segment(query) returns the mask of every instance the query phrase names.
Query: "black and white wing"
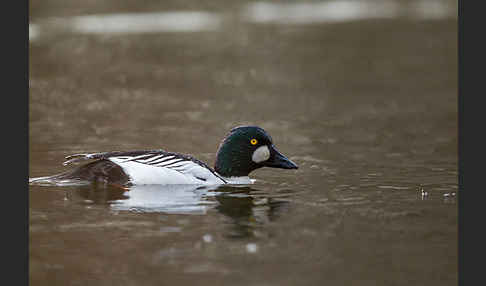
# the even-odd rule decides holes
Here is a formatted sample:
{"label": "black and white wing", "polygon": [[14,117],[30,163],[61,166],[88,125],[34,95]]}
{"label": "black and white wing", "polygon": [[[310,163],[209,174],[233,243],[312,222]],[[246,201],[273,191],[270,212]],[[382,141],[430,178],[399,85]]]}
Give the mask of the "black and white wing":
{"label": "black and white wing", "polygon": [[89,153],[75,154],[65,157],[66,161],[62,165],[67,165],[80,162],[80,161],[93,160],[107,159],[111,157],[118,157],[133,158],[137,157],[141,155],[147,156],[151,156],[158,153],[168,153],[163,150],[143,150],[141,151],[115,151],[109,152]]}
{"label": "black and white wing", "polygon": [[219,184],[227,182],[205,164],[189,155],[169,152],[162,150],[149,150],[150,151],[111,152],[84,154],[77,154],[66,157],[67,161],[63,163],[65,165],[85,160],[108,160],[120,166],[129,177],[133,184]]}

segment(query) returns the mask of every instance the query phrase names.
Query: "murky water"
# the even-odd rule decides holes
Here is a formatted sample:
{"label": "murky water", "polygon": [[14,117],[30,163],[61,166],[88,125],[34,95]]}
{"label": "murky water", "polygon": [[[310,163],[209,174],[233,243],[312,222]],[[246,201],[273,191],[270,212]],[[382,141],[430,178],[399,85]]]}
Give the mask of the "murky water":
{"label": "murky water", "polygon": [[[455,1],[387,1],[388,9],[370,9],[382,2],[356,1],[314,2],[309,7],[264,1],[212,6],[148,2],[144,9],[107,2],[102,4],[39,2],[31,1],[29,136],[30,178],[64,172],[63,160],[66,155],[83,152],[163,148],[172,151],[191,154],[212,166],[219,142],[229,129],[240,124],[256,124],[269,131],[278,149],[301,167],[297,170],[259,169],[250,175],[257,181],[252,186],[201,188],[182,186],[138,186],[126,191],[114,188],[30,186],[29,277],[32,285],[255,285],[457,285],[457,25]],[[319,11],[320,6],[335,10],[340,22]],[[150,13],[150,17],[135,17],[134,13]],[[171,17],[183,26],[172,28]],[[130,28],[126,21],[139,23]]]}

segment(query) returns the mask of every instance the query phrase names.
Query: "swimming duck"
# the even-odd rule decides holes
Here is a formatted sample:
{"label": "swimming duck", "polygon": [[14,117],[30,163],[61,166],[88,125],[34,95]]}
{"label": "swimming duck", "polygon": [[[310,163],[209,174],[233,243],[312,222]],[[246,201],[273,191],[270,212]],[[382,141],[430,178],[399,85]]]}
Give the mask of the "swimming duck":
{"label": "swimming duck", "polygon": [[161,149],[157,150],[129,151],[119,151],[84,154],[76,154],[68,156],[63,164],[67,165],[86,160],[95,160],[91,162],[64,173],[48,177],[43,177],[30,179],[29,183],[48,183],[73,180],[80,181],[99,182],[123,186],[134,185],[160,184],[164,185],[179,184],[205,185],[226,184],[249,184],[253,181],[248,177],[249,173],[262,167],[289,169],[298,169],[297,165],[277,150],[270,135],[262,128],[255,126],[240,126],[232,129],[222,140],[217,151],[214,170],[201,161],[189,155],[165,151]]}

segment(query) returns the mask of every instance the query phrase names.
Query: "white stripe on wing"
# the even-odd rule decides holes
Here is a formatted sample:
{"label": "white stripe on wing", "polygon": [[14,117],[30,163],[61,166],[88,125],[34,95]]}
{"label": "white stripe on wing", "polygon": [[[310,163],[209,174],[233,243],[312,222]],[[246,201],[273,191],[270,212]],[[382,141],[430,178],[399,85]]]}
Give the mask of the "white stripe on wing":
{"label": "white stripe on wing", "polygon": [[153,154],[155,155],[146,159],[140,160],[136,160],[142,163],[147,163],[155,161],[161,158],[163,158],[167,156],[168,155],[162,154],[161,155]]}
{"label": "white stripe on wing", "polygon": [[167,167],[172,164],[180,161],[182,161],[184,160],[180,158],[176,158],[176,159],[165,161],[161,163],[155,165],[155,166],[162,167]]}
{"label": "white stripe on wing", "polygon": [[149,163],[152,165],[156,165],[165,161],[169,160],[173,158],[175,158],[175,156],[166,156],[160,159],[158,159]]}
{"label": "white stripe on wing", "polygon": [[[151,155],[147,153],[145,154],[144,154],[132,157],[128,157],[129,158],[127,159],[126,159],[122,162],[131,161],[135,161],[141,158],[146,158],[146,157]],[[127,157],[110,157],[112,158],[116,158],[122,160],[124,160],[121,158],[127,158]]]}

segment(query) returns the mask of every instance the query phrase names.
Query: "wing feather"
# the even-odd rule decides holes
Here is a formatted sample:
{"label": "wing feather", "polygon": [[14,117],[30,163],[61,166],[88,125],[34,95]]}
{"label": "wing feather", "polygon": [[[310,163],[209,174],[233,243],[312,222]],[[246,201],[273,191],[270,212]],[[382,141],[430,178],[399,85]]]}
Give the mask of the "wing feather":
{"label": "wing feather", "polygon": [[66,165],[86,160],[109,160],[121,166],[122,168],[128,164],[137,163],[154,168],[162,170],[164,169],[169,170],[176,171],[181,174],[188,175],[202,181],[210,181],[211,177],[215,177],[225,183],[227,182],[213,170],[204,163],[189,155],[169,152],[162,150],[148,150],[146,151],[138,151],[120,152],[120,151],[96,153],[84,154],[75,154],[66,157],[67,161],[62,164]]}

